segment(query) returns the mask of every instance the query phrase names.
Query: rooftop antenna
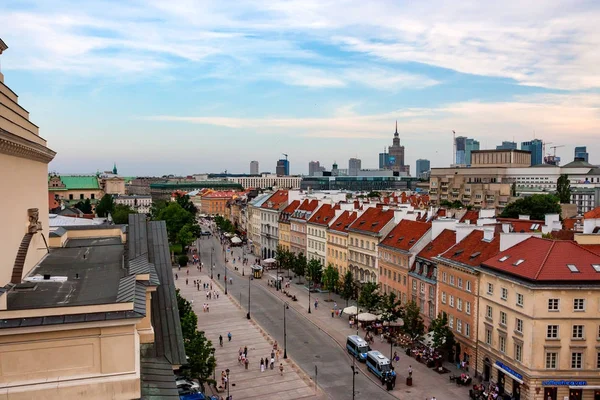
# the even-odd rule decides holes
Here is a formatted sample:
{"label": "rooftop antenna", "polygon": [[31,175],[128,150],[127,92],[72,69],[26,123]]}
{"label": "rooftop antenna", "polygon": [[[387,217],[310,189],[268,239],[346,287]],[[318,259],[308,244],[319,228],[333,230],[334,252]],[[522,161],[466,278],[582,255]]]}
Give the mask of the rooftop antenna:
{"label": "rooftop antenna", "polygon": [[452,130],[453,136],[453,153],[452,160],[453,158],[453,163],[455,166],[457,162],[456,155],[456,135],[455,137],[456,133],[455,130]]}

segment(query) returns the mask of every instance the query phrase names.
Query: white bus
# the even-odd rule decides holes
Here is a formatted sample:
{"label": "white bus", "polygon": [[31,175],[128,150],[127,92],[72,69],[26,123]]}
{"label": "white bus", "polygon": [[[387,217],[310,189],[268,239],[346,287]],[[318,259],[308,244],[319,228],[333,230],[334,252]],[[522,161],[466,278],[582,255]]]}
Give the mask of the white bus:
{"label": "white bus", "polygon": [[361,362],[365,362],[368,350],[370,352],[370,348],[368,344],[364,339],[357,335],[349,335],[347,338],[346,347],[348,352]]}
{"label": "white bus", "polygon": [[366,364],[369,370],[373,373],[379,378],[382,379],[383,375],[390,370],[391,365],[390,360],[378,351],[368,351],[366,359]]}

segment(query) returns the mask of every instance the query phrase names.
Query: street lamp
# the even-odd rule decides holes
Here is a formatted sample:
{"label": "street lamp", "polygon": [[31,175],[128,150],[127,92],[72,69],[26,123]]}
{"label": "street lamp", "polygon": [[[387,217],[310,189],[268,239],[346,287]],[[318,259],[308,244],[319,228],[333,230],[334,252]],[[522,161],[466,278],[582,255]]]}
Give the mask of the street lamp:
{"label": "street lamp", "polygon": [[284,304],[284,353],[283,358],[286,359],[287,359],[287,344],[286,325],[286,309],[290,308],[289,307],[289,305],[286,301]]}
{"label": "street lamp", "polygon": [[310,297],[311,291],[311,282],[309,279],[308,288],[309,295],[308,300],[308,313],[311,313],[311,301]]}
{"label": "street lamp", "polygon": [[230,397],[230,381],[229,376],[230,370],[228,369],[226,369],[227,383],[227,388],[228,400]]}
{"label": "street lamp", "polygon": [[248,320],[251,319],[250,314],[250,307],[251,303],[250,298],[250,292],[251,280],[252,274],[249,275],[248,293],[248,301],[247,318]]}
{"label": "street lamp", "polygon": [[351,368],[353,376],[352,383],[352,399],[354,400],[355,398],[355,375],[356,375],[360,372],[358,372],[356,367],[355,366],[355,357],[352,357],[353,361]]}
{"label": "street lamp", "polygon": [[214,267],[213,260],[214,247],[213,245],[211,252],[211,280],[213,280],[214,279],[213,274]]}
{"label": "street lamp", "polygon": [[228,273],[227,270],[227,263],[225,260],[225,295],[229,294],[228,293],[228,289],[227,280],[228,282],[227,273]]}

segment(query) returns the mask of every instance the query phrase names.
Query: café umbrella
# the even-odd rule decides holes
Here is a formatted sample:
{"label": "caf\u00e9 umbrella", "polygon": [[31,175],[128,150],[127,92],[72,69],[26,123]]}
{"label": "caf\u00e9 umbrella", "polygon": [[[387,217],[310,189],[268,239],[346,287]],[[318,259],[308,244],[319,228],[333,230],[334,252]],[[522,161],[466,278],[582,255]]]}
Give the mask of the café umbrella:
{"label": "caf\u00e9 umbrella", "polygon": [[378,318],[378,316],[370,313],[360,313],[362,314],[358,314],[357,319],[358,317],[358,321],[365,322],[369,322],[376,321]]}

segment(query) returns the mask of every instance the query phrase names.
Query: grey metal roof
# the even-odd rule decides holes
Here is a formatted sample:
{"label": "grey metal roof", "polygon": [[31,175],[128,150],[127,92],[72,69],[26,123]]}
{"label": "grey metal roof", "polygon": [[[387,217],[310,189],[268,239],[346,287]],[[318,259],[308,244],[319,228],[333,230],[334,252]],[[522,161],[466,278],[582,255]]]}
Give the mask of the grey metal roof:
{"label": "grey metal roof", "polygon": [[160,284],[156,270],[155,265],[148,261],[148,256],[146,253],[145,255],[141,255],[133,259],[130,259],[128,263],[129,267],[129,273],[134,275],[139,274],[150,274],[150,284],[157,286]]}
{"label": "grey metal roof", "polygon": [[0,329],[14,328],[36,326],[41,326],[87,322],[136,318],[143,318],[146,314],[141,314],[134,311],[118,311],[116,312],[105,312],[81,314],[69,315],[62,315],[42,317],[21,318],[9,319],[0,319]]}
{"label": "grey metal roof", "polygon": [[66,233],[66,229],[65,229],[62,227],[57,227],[53,229],[52,229],[49,234],[49,237],[61,237]]}
{"label": "grey metal roof", "polygon": [[119,284],[116,302],[133,302],[135,297],[135,289],[136,279],[135,275],[129,275],[131,276],[126,276],[120,279]]}
{"label": "grey metal roof", "polygon": [[142,345],[141,374],[141,399],[146,400],[175,399],[179,399],[178,391],[172,366],[164,357],[148,357],[144,356],[144,347],[149,345]]}
{"label": "grey metal roof", "polygon": [[146,217],[140,214],[130,214],[129,217],[128,241],[129,249],[129,260],[133,260],[148,253],[148,245],[146,231]]}

